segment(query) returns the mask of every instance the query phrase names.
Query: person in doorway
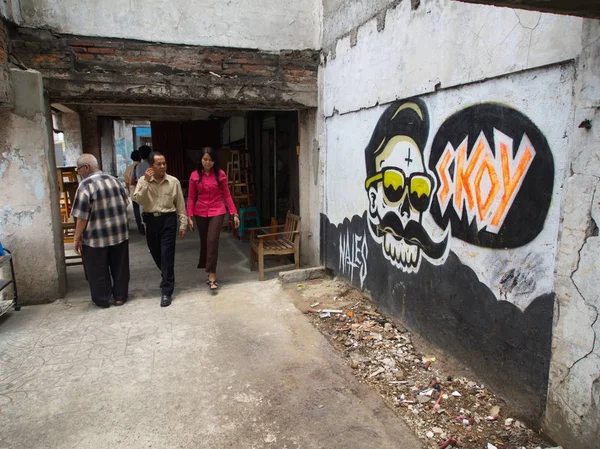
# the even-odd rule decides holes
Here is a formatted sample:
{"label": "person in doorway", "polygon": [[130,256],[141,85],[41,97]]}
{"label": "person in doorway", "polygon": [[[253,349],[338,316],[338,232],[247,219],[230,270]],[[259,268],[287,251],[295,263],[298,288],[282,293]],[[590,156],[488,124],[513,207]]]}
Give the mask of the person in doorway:
{"label": "person in doorway", "polygon": [[197,170],[192,173],[189,180],[187,204],[188,227],[193,231],[194,223],[191,217],[194,217],[200,237],[200,254],[198,268],[204,268],[208,274],[207,282],[211,290],[216,290],[218,286],[216,275],[220,231],[222,226],[227,206],[229,213],[233,218],[235,228],[238,228],[240,223],[236,208],[229,191],[227,177],[224,171],[220,169],[216,151],[210,147],[206,147],[201,150],[201,159]]}
{"label": "person in doorway", "polygon": [[109,307],[109,301],[112,295],[117,306],[123,305],[128,297],[128,289],[130,277],[129,260],[127,207],[129,199],[126,191],[118,179],[99,170],[97,160],[92,154],[81,154],[77,161],[77,172],[83,179],[76,192],[71,215],[77,219],[74,237],[74,251],[81,255],[86,269],[93,303],[102,308]]}
{"label": "person in doorway", "polygon": [[[133,173],[137,165],[139,165],[141,158],[140,154],[138,150],[133,150],[131,154],[131,158],[134,163],[128,166],[125,172],[125,183],[128,188],[130,196],[132,196],[135,190],[135,185],[132,181]],[[141,235],[145,235],[145,231],[141,216],[139,204],[132,200],[133,209],[138,231]]]}
{"label": "person in doorway", "polygon": [[171,305],[175,282],[174,271],[176,236],[178,230],[182,239],[185,235],[187,220],[182,189],[178,179],[166,173],[167,168],[166,159],[161,153],[151,152],[148,158],[149,167],[145,172],[143,177],[139,179],[132,199],[144,207],[143,217],[146,224],[146,239],[151,254],[162,275],[162,280],[160,286],[162,295],[160,304],[161,308]]}
{"label": "person in doorway", "polygon": [[134,168],[131,182],[135,188],[139,179],[144,177],[146,171],[150,166],[149,159],[148,161],[149,156],[152,151],[151,147],[147,145],[141,145],[138,150],[141,158],[140,163]]}

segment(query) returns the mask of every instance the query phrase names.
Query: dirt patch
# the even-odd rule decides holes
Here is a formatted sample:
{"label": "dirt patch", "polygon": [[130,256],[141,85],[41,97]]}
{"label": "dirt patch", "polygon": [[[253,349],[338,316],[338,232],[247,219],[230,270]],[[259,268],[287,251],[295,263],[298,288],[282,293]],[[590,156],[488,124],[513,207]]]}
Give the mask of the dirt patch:
{"label": "dirt patch", "polygon": [[345,357],[359,381],[372,386],[407,423],[428,448],[526,449],[547,448],[553,445],[516,418],[519,414],[476,379],[470,370],[425,341],[410,333],[397,322],[379,313],[374,305],[360,291],[342,281],[326,279],[309,281],[301,284],[289,284],[285,286],[297,308],[305,313],[313,324]]}

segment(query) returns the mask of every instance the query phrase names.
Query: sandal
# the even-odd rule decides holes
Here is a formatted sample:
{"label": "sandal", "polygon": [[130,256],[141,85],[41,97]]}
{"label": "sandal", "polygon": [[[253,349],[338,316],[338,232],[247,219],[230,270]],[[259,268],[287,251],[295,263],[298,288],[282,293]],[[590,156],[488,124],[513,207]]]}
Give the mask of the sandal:
{"label": "sandal", "polygon": [[214,281],[208,281],[209,289],[212,290],[217,290],[218,288],[218,284],[216,280]]}
{"label": "sandal", "polygon": [[123,300],[115,300],[115,306],[120,306],[125,305],[123,304],[127,301]]}

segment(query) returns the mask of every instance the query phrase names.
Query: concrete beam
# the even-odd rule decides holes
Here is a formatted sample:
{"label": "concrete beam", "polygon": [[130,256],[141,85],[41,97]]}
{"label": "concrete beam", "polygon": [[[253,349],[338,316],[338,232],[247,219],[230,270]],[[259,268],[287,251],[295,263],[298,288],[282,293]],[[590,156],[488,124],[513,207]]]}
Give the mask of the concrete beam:
{"label": "concrete beam", "polygon": [[56,35],[44,30],[16,27],[11,30],[10,55],[26,66],[40,71],[44,77],[44,86],[52,101],[64,103],[86,102],[91,103],[106,103],[175,105],[230,109],[299,109],[317,107],[317,77],[319,53],[313,50],[269,52],[230,48],[171,45],[120,39],[110,39]]}

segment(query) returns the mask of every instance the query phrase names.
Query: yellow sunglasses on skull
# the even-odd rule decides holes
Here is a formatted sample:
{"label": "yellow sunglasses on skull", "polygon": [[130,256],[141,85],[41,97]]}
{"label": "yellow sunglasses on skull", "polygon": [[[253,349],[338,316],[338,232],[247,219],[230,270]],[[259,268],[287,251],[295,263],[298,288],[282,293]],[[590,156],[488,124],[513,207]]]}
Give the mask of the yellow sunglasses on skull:
{"label": "yellow sunglasses on skull", "polygon": [[374,240],[381,245],[384,256],[395,266],[406,272],[417,272],[423,255],[431,260],[439,259],[445,256],[448,243],[448,234],[439,242],[434,242],[422,224],[423,213],[428,212],[435,189],[435,179],[426,169],[423,153],[427,140],[429,129],[429,120],[425,104],[419,98],[391,104],[379,119],[369,143],[365,150],[365,158],[367,175],[365,183],[369,203],[368,214],[369,229]]}

